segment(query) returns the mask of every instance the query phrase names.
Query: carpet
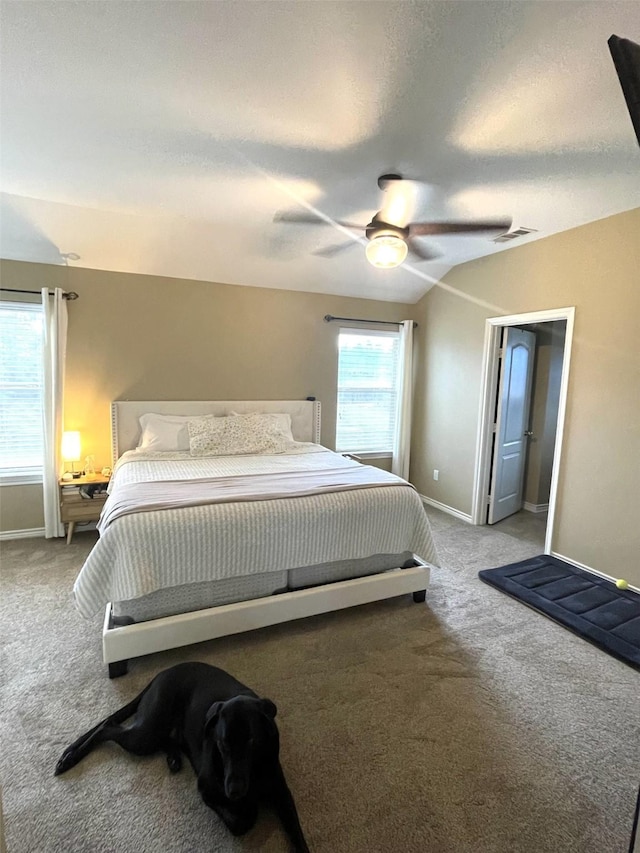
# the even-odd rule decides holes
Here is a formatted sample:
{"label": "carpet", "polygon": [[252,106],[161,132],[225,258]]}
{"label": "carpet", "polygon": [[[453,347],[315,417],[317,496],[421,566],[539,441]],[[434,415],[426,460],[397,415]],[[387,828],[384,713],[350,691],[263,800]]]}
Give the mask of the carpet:
{"label": "carpet", "polygon": [[551,556],[541,555],[497,568],[478,571],[480,579],[543,614],[631,666],[640,668],[640,596],[635,592],[618,589],[614,583]]}
{"label": "carpet", "polygon": [[542,552],[542,542],[474,525],[430,507],[428,512],[442,567],[433,571],[425,605],[404,596],[137,658],[124,678],[109,680],[101,659],[101,614],[87,621],[76,611],[72,594],[73,581],[97,538],[97,532],[77,532],[69,546],[64,539],[21,539],[0,541],[0,773],[7,849],[17,853],[291,853],[279,823],[266,809],[250,834],[236,839],[199,797],[193,771],[187,762],[180,773],[170,775],[163,755],[136,758],[114,744],[102,745],[68,773],[54,778],[52,769],[65,746],[109,712],[130,700],[161,669],[184,660],[201,660],[224,668],[277,703],[283,765],[312,853],[627,853],[632,829],[640,764],[640,721],[638,713],[638,672],[479,580],[478,570],[522,560]]}

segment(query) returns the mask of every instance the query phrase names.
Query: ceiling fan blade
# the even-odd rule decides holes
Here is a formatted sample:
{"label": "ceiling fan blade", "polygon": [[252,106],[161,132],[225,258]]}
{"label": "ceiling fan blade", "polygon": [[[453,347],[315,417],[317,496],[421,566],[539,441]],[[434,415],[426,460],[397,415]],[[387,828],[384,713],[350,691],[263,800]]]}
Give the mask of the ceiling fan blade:
{"label": "ceiling fan blade", "polygon": [[329,258],[334,256],[345,250],[354,246],[359,245],[359,241],[355,240],[347,240],[346,242],[338,244],[331,245],[312,252],[313,255]]}
{"label": "ceiling fan blade", "polygon": [[310,212],[284,211],[277,211],[274,215],[273,222],[283,222],[297,224],[328,225],[332,225],[336,224],[349,229],[361,232],[365,230],[366,226],[364,225],[335,220],[330,222]]}
{"label": "ceiling fan blade", "polygon": [[429,249],[420,245],[415,241],[410,238],[407,240],[407,244],[410,254],[412,255],[418,260],[422,261],[427,260],[431,260],[439,256],[440,252],[433,249]]}
{"label": "ceiling fan blade", "polygon": [[512,219],[502,219],[500,220],[478,220],[470,222],[423,222],[411,223],[409,226],[409,232],[411,236],[443,235],[461,233],[474,233],[488,231],[496,231],[500,233],[508,231],[512,223]]}

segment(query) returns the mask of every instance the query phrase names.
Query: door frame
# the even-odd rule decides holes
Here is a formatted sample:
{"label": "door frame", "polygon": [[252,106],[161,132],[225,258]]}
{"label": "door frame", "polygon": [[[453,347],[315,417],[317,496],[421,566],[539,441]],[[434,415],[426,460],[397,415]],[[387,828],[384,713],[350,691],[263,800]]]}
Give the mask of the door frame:
{"label": "door frame", "polygon": [[480,407],[476,445],[473,494],[471,520],[474,525],[486,525],[486,512],[491,466],[491,453],[498,373],[498,366],[501,332],[504,327],[566,320],[566,328],[559,399],[556,438],[552,468],[548,516],[545,539],[544,554],[552,554],[558,483],[562,450],[575,312],[575,306],[506,316],[488,318],[485,323],[485,335],[481,378]]}

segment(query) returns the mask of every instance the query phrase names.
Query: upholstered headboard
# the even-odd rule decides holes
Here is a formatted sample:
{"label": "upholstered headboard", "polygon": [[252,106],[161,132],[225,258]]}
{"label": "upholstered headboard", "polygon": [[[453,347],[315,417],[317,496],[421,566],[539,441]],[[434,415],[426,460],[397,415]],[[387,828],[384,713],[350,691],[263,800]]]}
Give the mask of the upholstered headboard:
{"label": "upholstered headboard", "polygon": [[291,414],[292,432],[295,440],[320,443],[321,409],[320,401],[295,401],[114,401],[111,405],[112,439],[112,458],[114,463],[125,451],[133,449],[138,445],[141,431],[139,421],[140,416],[147,413],[182,415],[227,415],[231,412],[242,414],[257,412],[266,413],[287,413]]}

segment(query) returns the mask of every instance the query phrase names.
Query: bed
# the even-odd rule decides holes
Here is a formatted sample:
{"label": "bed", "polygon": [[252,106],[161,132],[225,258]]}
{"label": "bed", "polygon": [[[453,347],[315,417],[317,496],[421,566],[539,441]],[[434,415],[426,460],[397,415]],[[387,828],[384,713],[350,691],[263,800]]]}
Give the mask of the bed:
{"label": "bed", "polygon": [[104,610],[103,657],[111,678],[125,673],[130,658],[398,595],[413,594],[414,601],[424,601],[431,568],[438,560],[420,495],[405,480],[324,448],[320,443],[320,402],[308,401],[117,401],[112,404],[112,449],[114,466],[107,499],[98,526],[100,537],[84,564],[74,586],[75,605],[86,618]]}

